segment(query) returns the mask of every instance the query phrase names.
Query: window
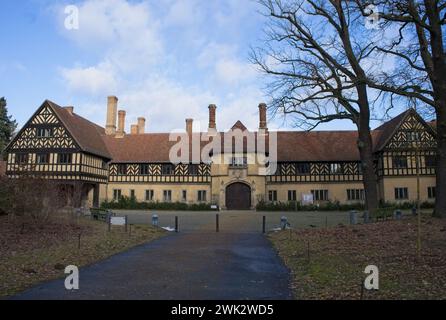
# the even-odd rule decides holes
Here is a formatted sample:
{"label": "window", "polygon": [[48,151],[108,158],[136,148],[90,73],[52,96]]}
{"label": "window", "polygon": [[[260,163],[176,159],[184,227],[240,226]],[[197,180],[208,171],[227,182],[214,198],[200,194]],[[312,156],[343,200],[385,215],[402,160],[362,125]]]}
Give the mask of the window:
{"label": "window", "polygon": [[122,191],[119,189],[114,189],[113,192],[113,199],[114,201],[118,201],[120,200],[122,195]]}
{"label": "window", "polygon": [[39,153],[41,154],[37,154],[36,158],[36,162],[39,164],[45,164],[49,163],[49,154],[45,153]]}
{"label": "window", "polygon": [[436,156],[432,155],[429,155],[425,156],[425,166],[428,168],[435,168],[436,166]]}
{"label": "window", "polygon": [[182,201],[185,202],[187,201],[187,191],[186,190],[182,190]]}
{"label": "window", "polygon": [[408,199],[408,188],[395,188],[395,199],[398,200],[404,199]]}
{"label": "window", "polygon": [[330,173],[335,174],[339,174],[343,172],[342,167],[342,165],[338,163],[331,163],[330,166]]}
{"label": "window", "polygon": [[162,168],[162,175],[173,175],[174,173],[174,166],[171,164],[163,164],[161,170]]}
{"label": "window", "polygon": [[130,191],[130,198],[132,199],[136,199],[135,191],[136,190],[132,189]]}
{"label": "window", "polygon": [[364,189],[347,189],[347,200],[350,201],[361,201],[365,200],[365,196]]}
{"label": "window", "polygon": [[311,190],[312,196],[313,194],[313,199],[316,201],[328,201],[328,190]]}
{"label": "window", "polygon": [[274,202],[277,201],[277,191],[275,190],[270,190],[269,193],[269,200],[270,202]]}
{"label": "window", "polygon": [[28,163],[28,154],[16,154],[15,158],[15,162],[18,164],[23,164]]}
{"label": "window", "polygon": [[408,163],[407,158],[406,156],[395,156],[392,158],[393,168],[406,168],[408,167]]}
{"label": "window", "polygon": [[166,202],[171,202],[172,200],[172,191],[170,190],[164,190],[163,193],[163,201]]}
{"label": "window", "polygon": [[72,154],[68,153],[60,153],[62,154],[58,154],[58,163],[63,164],[71,164],[72,162]]}
{"label": "window", "polygon": [[296,201],[296,190],[288,190],[288,201]]}
{"label": "window", "polygon": [[205,190],[202,190],[198,191],[198,201],[200,202],[204,202],[208,200],[206,198],[207,194]]}
{"label": "window", "polygon": [[247,157],[232,157],[231,159],[231,163],[230,165],[234,167],[243,167],[247,165]]}
{"label": "window", "polygon": [[145,195],[146,202],[147,201],[153,201],[154,199],[154,190],[146,190]]}
{"label": "window", "polygon": [[436,187],[428,187],[428,198],[431,199],[435,199],[436,197]]}
{"label": "window", "polygon": [[297,163],[297,173],[300,174],[309,174],[310,172],[310,164],[308,163]]}
{"label": "window", "polygon": [[118,167],[118,175],[126,175],[127,173],[127,165],[125,164],[119,164]]}
{"label": "window", "polygon": [[39,138],[43,138],[52,137],[53,135],[53,129],[51,128],[37,128],[37,137]]}
{"label": "window", "polygon": [[189,175],[198,175],[199,171],[199,169],[198,165],[189,165],[188,170]]}
{"label": "window", "polygon": [[148,175],[149,173],[149,165],[147,164],[141,164],[140,167],[140,175]]}
{"label": "window", "polygon": [[410,131],[406,133],[406,137],[407,141],[412,142],[416,142],[420,141],[420,132],[416,131]]}
{"label": "window", "polygon": [[107,170],[108,170],[108,163],[106,161],[102,161],[102,169]]}

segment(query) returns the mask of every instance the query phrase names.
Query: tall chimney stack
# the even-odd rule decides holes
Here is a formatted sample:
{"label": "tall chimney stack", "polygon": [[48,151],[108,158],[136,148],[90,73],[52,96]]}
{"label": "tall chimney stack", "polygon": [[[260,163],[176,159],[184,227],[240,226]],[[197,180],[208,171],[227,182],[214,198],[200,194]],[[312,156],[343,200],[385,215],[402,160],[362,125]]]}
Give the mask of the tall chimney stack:
{"label": "tall chimney stack", "polygon": [[118,98],[115,96],[109,96],[108,98],[107,107],[107,111],[106,130],[106,134],[108,135],[112,135],[116,134],[116,128],[117,112],[117,108]]}
{"label": "tall chimney stack", "polygon": [[262,129],[267,130],[267,118],[266,114],[267,110],[267,105],[264,103],[260,103],[259,106],[259,129]]}
{"label": "tall chimney stack", "polygon": [[145,129],[146,119],[143,117],[139,117],[138,120],[138,132],[139,134],[143,134],[145,133]]}
{"label": "tall chimney stack", "polygon": [[216,112],[217,106],[214,104],[210,104],[208,108],[209,108],[209,131],[214,130],[216,130]]}
{"label": "tall chimney stack", "polygon": [[125,121],[126,113],[124,110],[120,110],[118,113],[118,128],[117,135],[121,137],[123,137],[125,134]]}
{"label": "tall chimney stack", "polygon": [[192,137],[193,123],[193,119],[186,119],[186,131],[190,137],[191,135]]}

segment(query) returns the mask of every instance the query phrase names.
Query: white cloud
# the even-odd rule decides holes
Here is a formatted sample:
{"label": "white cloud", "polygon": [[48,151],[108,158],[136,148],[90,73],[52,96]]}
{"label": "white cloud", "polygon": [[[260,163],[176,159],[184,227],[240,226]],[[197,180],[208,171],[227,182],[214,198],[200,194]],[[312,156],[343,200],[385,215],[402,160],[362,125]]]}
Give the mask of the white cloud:
{"label": "white cloud", "polygon": [[94,95],[105,94],[115,91],[117,87],[117,83],[114,72],[109,64],[104,63],[97,66],[88,67],[84,68],[80,67],[70,68],[61,68],[60,72],[68,88],[73,91]]}

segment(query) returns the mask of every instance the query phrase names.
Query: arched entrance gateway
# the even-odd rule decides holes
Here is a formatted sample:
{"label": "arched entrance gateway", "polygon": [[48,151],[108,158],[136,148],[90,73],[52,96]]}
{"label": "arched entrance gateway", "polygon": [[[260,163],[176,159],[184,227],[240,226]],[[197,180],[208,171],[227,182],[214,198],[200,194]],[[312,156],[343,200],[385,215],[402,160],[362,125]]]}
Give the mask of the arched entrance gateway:
{"label": "arched entrance gateway", "polygon": [[226,206],[227,210],[247,210],[251,209],[251,188],[246,184],[238,182],[231,184],[227,186],[225,194],[226,194]]}

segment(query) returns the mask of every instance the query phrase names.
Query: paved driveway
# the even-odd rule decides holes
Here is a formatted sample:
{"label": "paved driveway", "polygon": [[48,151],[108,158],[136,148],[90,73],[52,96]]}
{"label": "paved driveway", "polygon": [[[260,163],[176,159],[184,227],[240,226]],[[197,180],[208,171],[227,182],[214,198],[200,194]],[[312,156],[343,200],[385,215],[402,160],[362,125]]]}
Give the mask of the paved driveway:
{"label": "paved driveway", "polygon": [[[176,215],[180,215],[180,232],[116,255],[106,260],[80,270],[80,290],[70,292],[64,289],[64,279],[52,281],[38,286],[18,295],[13,299],[197,299],[208,300],[247,299],[292,299],[292,294],[289,287],[290,273],[279,258],[269,242],[261,233],[261,215],[250,212],[229,212],[221,215],[221,233],[215,233],[215,214],[200,213],[188,215],[173,212],[162,215],[168,223]],[[148,219],[148,215],[143,213],[135,213],[129,218],[134,224],[140,219]]]}

